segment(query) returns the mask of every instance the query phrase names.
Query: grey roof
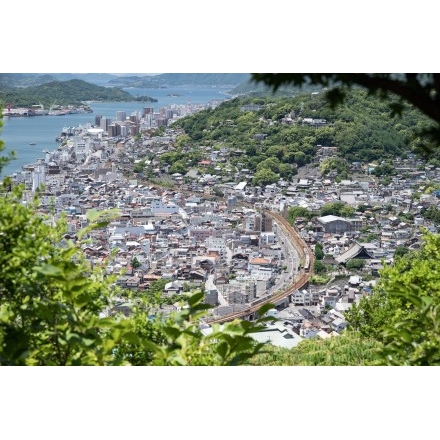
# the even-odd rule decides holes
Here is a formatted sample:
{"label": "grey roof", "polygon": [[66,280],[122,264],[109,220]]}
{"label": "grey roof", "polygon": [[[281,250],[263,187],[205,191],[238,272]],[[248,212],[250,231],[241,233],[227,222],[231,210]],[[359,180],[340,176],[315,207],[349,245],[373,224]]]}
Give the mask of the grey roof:
{"label": "grey roof", "polygon": [[319,217],[317,220],[320,222],[325,224],[328,223],[338,220],[347,221],[344,218],[333,215],[326,215],[328,216]]}
{"label": "grey roof", "polygon": [[299,344],[303,339],[301,336],[297,335],[294,331],[280,323],[277,323],[272,325],[268,325],[266,330],[251,334],[252,338],[260,342],[267,342],[273,345],[282,347],[287,348],[291,348]]}
{"label": "grey roof", "polygon": [[355,243],[354,245],[345,252],[335,257],[335,260],[339,263],[345,263],[351,259],[355,258],[358,255],[363,251],[371,258],[373,258],[373,257],[366,248],[358,243]]}

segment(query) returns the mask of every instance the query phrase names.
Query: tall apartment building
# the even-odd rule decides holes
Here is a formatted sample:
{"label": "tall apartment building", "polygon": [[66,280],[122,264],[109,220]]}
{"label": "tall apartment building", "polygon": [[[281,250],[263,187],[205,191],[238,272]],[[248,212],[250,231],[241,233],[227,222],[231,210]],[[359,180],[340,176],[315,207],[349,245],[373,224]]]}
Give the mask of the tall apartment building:
{"label": "tall apartment building", "polygon": [[154,112],[154,108],[152,107],[144,107],[143,110],[142,116],[144,119],[146,115],[151,114],[151,116]]}
{"label": "tall apartment building", "polygon": [[101,116],[100,123],[100,129],[101,127],[104,131],[108,131],[108,128],[109,126],[112,122],[110,118],[102,117]]}
{"label": "tall apartment building", "polygon": [[43,164],[38,165],[40,166],[35,167],[35,168],[32,174],[32,191],[36,191],[40,186],[45,184],[46,182],[46,178],[45,165]]}
{"label": "tall apartment building", "polygon": [[272,232],[272,218],[264,213],[253,212],[246,215],[243,219],[243,224],[242,222],[243,229],[247,232]]}
{"label": "tall apartment building", "polygon": [[116,114],[116,121],[125,122],[126,118],[126,112],[124,111],[117,111]]}

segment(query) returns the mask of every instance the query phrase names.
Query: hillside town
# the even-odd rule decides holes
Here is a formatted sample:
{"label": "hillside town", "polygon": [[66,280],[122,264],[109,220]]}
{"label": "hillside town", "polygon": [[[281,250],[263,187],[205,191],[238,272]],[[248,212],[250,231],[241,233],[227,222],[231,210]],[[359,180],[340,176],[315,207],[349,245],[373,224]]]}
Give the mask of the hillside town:
{"label": "hillside town", "polygon": [[[364,296],[370,294],[383,265],[392,263],[395,253],[403,249],[418,249],[424,228],[437,233],[436,225],[422,215],[424,210],[438,205],[439,191],[427,191],[431,183],[440,183],[440,169],[427,165],[413,155],[393,161],[396,174],[385,186],[371,172],[371,165],[357,162],[350,164],[351,180],[339,180],[336,171],[322,176],[319,166],[322,161],[337,156],[337,147],[319,145],[313,163],[301,168],[291,181],[281,179],[272,185],[252,186],[253,175],[248,169],[231,165],[229,159],[243,153],[237,148],[220,144],[218,148],[199,145],[197,150],[203,157],[184,173],[170,173],[171,166],[160,160],[162,155],[174,151],[183,131],[172,127],[173,123],[185,113],[169,107],[156,115],[151,108],[145,108],[142,115],[117,114],[115,120],[96,116],[94,125],[64,128],[59,135],[60,147],[12,176],[13,185],[23,184],[29,201],[39,191],[41,214],[51,215],[54,222],[64,214],[68,225],[68,238],[75,239],[76,233],[88,225],[87,211],[118,209],[118,215],[107,227],[89,232],[90,242],[82,248],[91,265],[105,267],[107,274],[115,275],[117,286],[132,291],[145,290],[159,280],[164,280],[163,295],[176,301],[162,306],[162,312],[167,313],[180,309],[179,295],[197,290],[204,291],[205,302],[213,306],[206,320],[206,331],[209,331],[209,319],[228,315],[285,289],[299,273],[305,270],[303,258],[271,213],[280,214],[286,218],[291,207],[302,207],[314,217],[295,217],[292,227],[312,251],[319,245],[323,253],[320,263],[325,269],[323,276],[313,276],[307,286],[278,302],[268,314],[278,319],[255,338],[285,347],[291,347],[308,338],[326,338],[337,336],[345,327],[344,313]],[[321,215],[323,206],[339,201],[352,208],[353,216]],[[116,299],[115,307],[102,313],[130,313],[131,302],[122,296]]]}

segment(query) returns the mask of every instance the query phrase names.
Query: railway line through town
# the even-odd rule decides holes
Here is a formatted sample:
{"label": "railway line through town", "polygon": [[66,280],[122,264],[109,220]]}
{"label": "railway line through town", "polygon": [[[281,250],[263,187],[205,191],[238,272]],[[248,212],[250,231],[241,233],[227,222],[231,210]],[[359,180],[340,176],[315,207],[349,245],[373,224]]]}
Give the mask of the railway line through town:
{"label": "railway line through town", "polygon": [[254,319],[257,315],[260,308],[264,305],[270,303],[275,304],[292,295],[296,290],[301,289],[307,285],[313,272],[314,260],[314,254],[306,243],[299,234],[282,215],[268,210],[264,210],[265,214],[271,216],[272,218],[282,230],[285,237],[297,251],[302,261],[301,268],[297,274],[293,278],[292,283],[282,290],[271,295],[252,302],[249,307],[242,310],[221,316],[208,318],[206,320],[208,324],[229,322],[235,319]]}
{"label": "railway line through town", "polygon": [[[270,303],[275,304],[290,296],[297,290],[301,289],[307,285],[313,272],[314,262],[314,255],[308,245],[299,234],[281,214],[265,209],[259,208],[264,214],[270,216],[281,229],[286,240],[289,240],[302,260],[301,269],[294,275],[291,283],[283,289],[265,297],[256,300],[250,303],[249,307],[220,316],[211,316],[204,319],[208,324],[229,322],[235,319],[254,319],[257,315],[259,309],[264,305]],[[256,209],[255,205],[245,202],[244,205],[251,209]],[[183,194],[193,195],[193,193],[183,190],[179,190]],[[214,200],[217,197],[213,196]]]}

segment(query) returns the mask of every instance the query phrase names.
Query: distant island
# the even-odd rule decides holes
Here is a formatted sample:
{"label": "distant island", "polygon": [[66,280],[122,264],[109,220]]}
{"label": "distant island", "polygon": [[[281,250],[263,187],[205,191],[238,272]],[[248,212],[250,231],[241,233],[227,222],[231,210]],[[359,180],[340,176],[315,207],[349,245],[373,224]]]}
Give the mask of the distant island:
{"label": "distant island", "polygon": [[113,86],[124,87],[153,88],[175,86],[230,86],[231,88],[249,80],[251,76],[249,73],[167,73],[151,76],[136,76],[120,77],[110,80],[108,84]]}
{"label": "distant island", "polygon": [[79,79],[75,79],[64,81],[54,81],[36,86],[20,87],[5,86],[1,79],[0,74],[0,106],[4,108],[10,107],[19,108],[30,108],[36,105],[46,108],[50,108],[54,106],[81,106],[87,101],[112,102],[128,102],[132,101],[147,102],[157,102],[157,99],[147,96],[143,96],[135,97],[129,93],[117,87],[107,87],[95,85]]}

